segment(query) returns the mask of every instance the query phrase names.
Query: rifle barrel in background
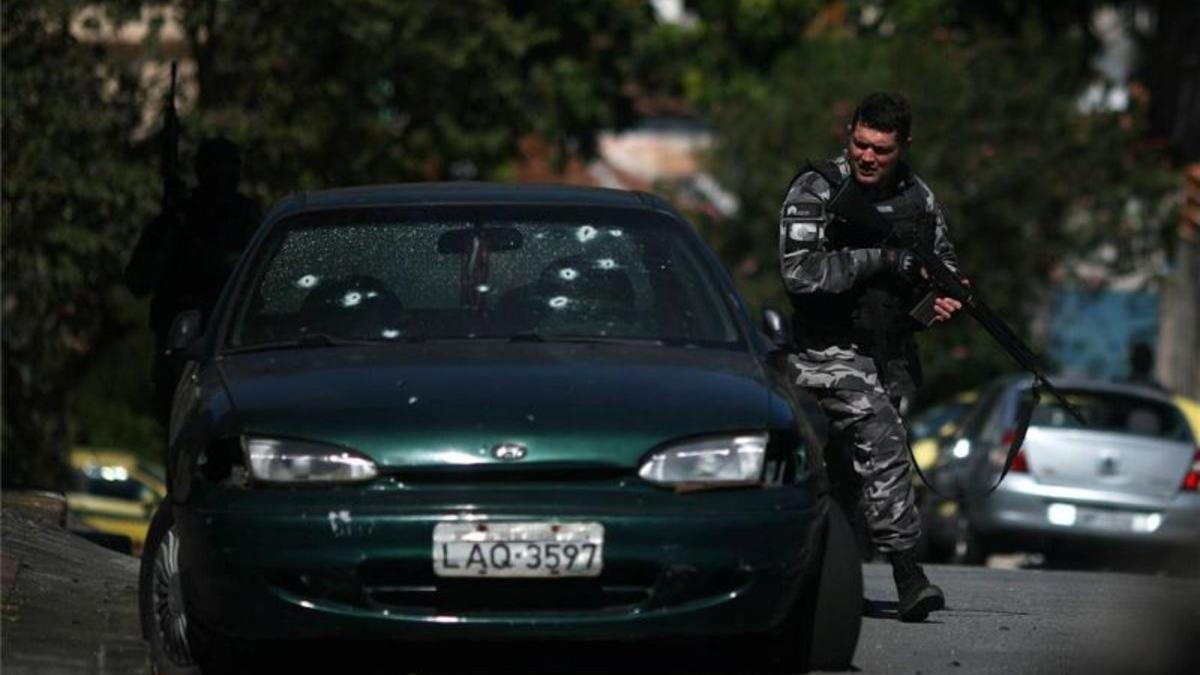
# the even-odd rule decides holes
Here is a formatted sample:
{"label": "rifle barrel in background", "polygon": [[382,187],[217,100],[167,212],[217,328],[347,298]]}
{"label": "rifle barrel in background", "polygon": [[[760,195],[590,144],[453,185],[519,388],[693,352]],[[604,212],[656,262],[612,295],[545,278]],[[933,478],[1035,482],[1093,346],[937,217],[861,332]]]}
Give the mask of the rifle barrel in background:
{"label": "rifle barrel in background", "polygon": [[176,212],[182,202],[182,187],[179,164],[179,122],[175,105],[177,74],[177,61],[172,60],[170,67],[170,80],[169,91],[163,107],[163,136],[161,145],[160,174],[163,185],[162,210],[165,215]]}

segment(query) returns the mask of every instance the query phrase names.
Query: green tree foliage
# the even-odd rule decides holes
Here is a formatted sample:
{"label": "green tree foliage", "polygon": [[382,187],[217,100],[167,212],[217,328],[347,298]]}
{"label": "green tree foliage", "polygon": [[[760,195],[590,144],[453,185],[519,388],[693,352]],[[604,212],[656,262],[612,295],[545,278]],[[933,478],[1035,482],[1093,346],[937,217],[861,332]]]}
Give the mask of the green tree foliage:
{"label": "green tree foliage", "polygon": [[127,74],[113,70],[100,49],[77,42],[67,29],[71,8],[63,3],[4,2],[2,44],[4,55],[3,100],[4,173],[3,178],[3,355],[4,397],[3,476],[5,483],[29,483],[52,487],[61,479],[61,460],[70,438],[67,416],[67,399],[100,354],[138,320],[133,302],[117,282],[138,222],[147,216],[154,183],[151,167],[130,139],[140,118],[141,102]]}
{"label": "green tree foliage", "polygon": [[[664,29],[651,42],[657,61],[641,65],[652,76],[688,97],[712,119],[717,144],[709,160],[720,181],[739,196],[742,208],[735,220],[704,225],[705,235],[735,270],[740,287],[753,304],[787,305],[778,276],[776,227],[780,202],[787,185],[806,159],[821,160],[841,151],[855,103],[870,90],[902,91],[914,108],[912,163],[943,201],[964,268],[989,301],[1025,336],[1051,270],[1068,256],[1121,236],[1132,200],[1158,204],[1172,185],[1156,154],[1139,150],[1140,113],[1080,112],[1079,97],[1094,78],[1087,66],[1093,44],[1082,31],[1073,31],[1066,13],[1037,7],[998,6],[986,12],[970,4],[940,0],[894,3],[745,0],[733,3],[693,2],[699,22],[690,30]],[[1012,367],[1007,358],[969,319],[933,331],[924,339],[929,375],[959,387]],[[665,72],[656,65],[673,52],[675,68]]]}
{"label": "green tree foliage", "polygon": [[[149,352],[144,303],[135,303],[121,286],[121,273],[138,229],[156,207],[159,189],[154,169],[158,137],[138,135],[144,111],[158,109],[134,74],[172,58],[194,59],[194,77],[181,84],[184,168],[199,138],[220,133],[243,145],[247,186],[264,203],[301,189],[422,179],[501,178],[512,176],[520,140],[532,133],[551,141],[561,154],[592,152],[597,131],[625,125],[633,117],[632,46],[652,19],[649,7],[638,0],[560,2],[372,0],[167,3],[181,22],[186,39],[182,50],[157,29],[133,49],[106,43],[101,17],[117,24],[142,17],[147,4],[130,0],[95,3],[60,0],[48,3],[4,2],[4,480],[52,485],[70,441],[130,447],[151,455],[159,453],[161,432],[147,415]],[[100,13],[80,32],[97,40],[82,45],[67,28],[85,10]]]}
{"label": "green tree foliage", "polygon": [[623,126],[631,117],[632,101],[621,85],[629,79],[631,41],[649,21],[648,9],[639,2],[434,2],[407,0],[300,3],[278,0],[253,3],[209,3],[204,10],[188,5],[183,17],[199,66],[199,102],[192,124],[201,132],[222,131],[247,145],[250,177],[264,197],[298,189],[369,182],[500,177],[510,175],[519,140],[531,131],[558,143],[563,150],[592,151],[596,130]]}

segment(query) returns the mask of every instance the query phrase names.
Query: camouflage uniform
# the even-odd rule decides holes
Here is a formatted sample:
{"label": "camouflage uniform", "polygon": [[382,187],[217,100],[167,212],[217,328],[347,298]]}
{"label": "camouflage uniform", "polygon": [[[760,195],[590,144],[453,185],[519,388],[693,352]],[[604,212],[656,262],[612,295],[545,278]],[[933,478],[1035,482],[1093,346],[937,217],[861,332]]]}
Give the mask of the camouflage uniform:
{"label": "camouflage uniform", "polygon": [[[881,242],[848,244],[835,242],[829,227],[834,219],[824,208],[843,181],[851,180],[849,162],[843,154],[826,165],[824,171],[806,170],[793,179],[781,210],[779,242],[782,278],[793,305],[797,352],[789,357],[796,374],[795,384],[810,389],[831,421],[831,435],[825,458],[835,495],[851,514],[861,500],[873,543],[883,553],[912,549],[920,535],[903,424],[896,408],[900,397],[912,393],[921,380],[913,333],[919,326],[906,313],[917,301],[916,289],[889,274]],[[957,264],[940,207],[928,187],[902,164],[898,165],[894,189],[873,201],[882,215],[903,218],[932,218],[935,222],[935,251],[955,271]],[[841,179],[831,183],[823,174]],[[841,222],[837,228],[855,227]]]}

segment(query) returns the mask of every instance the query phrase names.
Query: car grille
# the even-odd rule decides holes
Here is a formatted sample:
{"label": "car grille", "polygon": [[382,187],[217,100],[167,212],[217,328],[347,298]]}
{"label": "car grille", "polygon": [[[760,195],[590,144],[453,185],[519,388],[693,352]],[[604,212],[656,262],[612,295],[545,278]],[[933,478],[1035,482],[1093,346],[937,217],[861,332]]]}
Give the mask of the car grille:
{"label": "car grille", "polygon": [[427,561],[375,560],[362,563],[354,572],[290,573],[274,576],[274,584],[292,594],[311,600],[330,600],[351,605],[412,614],[471,614],[607,612],[616,613],[670,606],[734,592],[749,582],[745,574],[735,570],[701,573],[688,566],[665,567],[649,563],[608,563],[598,577],[550,579],[480,579],[444,578],[434,575]]}
{"label": "car grille", "polygon": [[449,613],[540,612],[624,610],[643,604],[650,598],[658,573],[654,565],[607,565],[600,576],[587,578],[539,579],[470,579],[436,577],[427,563],[414,564],[397,561],[371,561],[359,566],[358,575],[367,600],[374,606],[403,611]]}

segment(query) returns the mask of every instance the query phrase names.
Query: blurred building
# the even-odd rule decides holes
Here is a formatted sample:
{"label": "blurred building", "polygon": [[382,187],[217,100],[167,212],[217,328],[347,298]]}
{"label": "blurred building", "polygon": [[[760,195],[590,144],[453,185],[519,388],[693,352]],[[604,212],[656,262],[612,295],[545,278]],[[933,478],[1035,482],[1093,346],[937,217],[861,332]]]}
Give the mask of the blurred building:
{"label": "blurred building", "polygon": [[1178,199],[1180,216],[1174,236],[1164,243],[1154,210],[1162,205],[1131,203],[1122,218],[1122,230],[1113,233],[1112,242],[1069,262],[1071,283],[1053,292],[1046,316],[1050,357],[1064,369],[1104,377],[1123,377],[1129,365],[1124,357],[1136,341],[1154,345],[1156,378],[1175,392],[1200,397],[1200,39],[1200,4],[1192,0],[1160,0],[1099,7],[1092,14],[1092,31],[1102,46],[1093,64],[1100,78],[1078,102],[1082,113],[1138,112],[1144,106],[1150,125],[1149,145],[1166,151],[1180,177]]}
{"label": "blurred building", "polygon": [[191,55],[190,38],[181,22],[178,7],[170,4],[146,3],[139,8],[137,18],[116,24],[103,7],[97,5],[85,6],[72,14],[69,26],[70,35],[82,43],[102,45],[111,54],[131,64],[138,77],[140,90],[146,92],[146,104],[143,109],[141,123],[134,132],[135,140],[145,138],[155,131],[161,114],[161,102],[167,97],[171,60],[178,62],[177,105],[182,113],[192,108],[198,96],[197,65]]}
{"label": "blurred building", "polygon": [[662,195],[684,211],[720,217],[732,217],[739,208],[737,197],[721,187],[703,165],[703,156],[712,144],[712,133],[703,121],[677,108],[663,113],[661,103],[643,102],[638,107],[644,111],[641,119],[629,129],[603,132],[599,135],[597,157],[589,159],[570,154],[565,161],[556,157],[556,150],[542,139],[528,137],[522,141],[517,177],[521,182],[560,182],[618,189],[647,191]]}

